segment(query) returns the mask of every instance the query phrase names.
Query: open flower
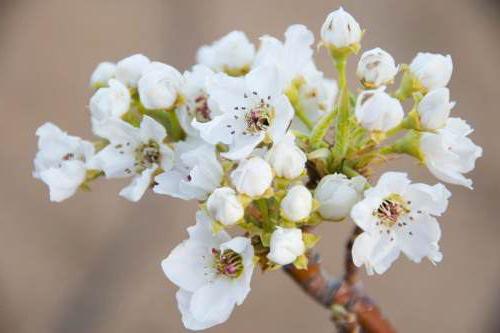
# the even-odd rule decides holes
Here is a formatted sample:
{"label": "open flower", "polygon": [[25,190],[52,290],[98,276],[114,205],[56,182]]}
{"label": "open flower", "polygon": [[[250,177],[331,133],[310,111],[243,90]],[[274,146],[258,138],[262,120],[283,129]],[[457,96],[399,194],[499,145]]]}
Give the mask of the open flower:
{"label": "open flower", "polygon": [[236,192],[232,188],[226,187],[215,189],[212,193],[208,198],[207,203],[207,209],[210,215],[217,221],[225,225],[232,225],[242,219],[244,214],[244,210],[243,206],[236,195]]}
{"label": "open flower", "polygon": [[172,107],[177,99],[178,93],[183,80],[182,76],[174,67],[158,62],[154,62],[146,67],[143,74],[138,82],[138,91],[141,102],[146,109],[167,109]]}
{"label": "open flower", "polygon": [[43,181],[49,187],[50,201],[59,202],[71,197],[85,180],[87,169],[87,161],[94,155],[94,148],[92,144],[77,137],[68,135],[52,123],[46,123],[37,129],[36,134],[38,137],[38,151],[34,160],[34,169],[33,176]]}
{"label": "open flower", "polygon": [[129,109],[131,98],[128,88],[121,82],[115,79],[110,79],[108,85],[97,90],[90,100],[89,109],[90,107],[92,126],[95,133],[101,124],[111,118],[118,119],[126,113]]}
{"label": "open flower", "polygon": [[307,159],[305,154],[295,143],[295,136],[289,131],[284,138],[278,143],[274,144],[267,154],[265,159],[267,160],[278,177],[282,177],[288,179],[293,179],[299,177],[304,172]]}
{"label": "open flower", "polygon": [[337,221],[345,218],[350,215],[351,210],[354,205],[362,199],[362,195],[367,182],[365,178],[361,176],[358,176],[348,179],[345,175],[336,173],[328,175],[322,178],[315,190],[315,198],[319,203],[319,213],[324,219]]}
{"label": "open flower", "polygon": [[197,222],[195,226],[188,228],[189,238],[176,247],[162,263],[163,270],[168,279],[180,288],[177,294],[178,305],[184,325],[189,330],[202,330],[223,323],[228,319],[236,305],[241,305],[250,291],[250,284],[254,266],[253,259],[254,251],[249,238],[240,237],[231,238],[228,234],[222,231],[215,235],[211,232],[211,220],[204,212],[199,211],[196,216]]}
{"label": "open flower", "polygon": [[380,48],[375,48],[363,53],[358,64],[357,71],[357,75],[365,87],[370,88],[376,88],[386,84],[391,83],[398,72],[398,66],[396,66],[394,58],[387,52]]}
{"label": "open flower", "polygon": [[230,150],[220,155],[229,159],[236,160],[242,159],[250,155],[254,148],[268,136],[274,143],[282,139],[293,116],[294,112],[287,97],[282,94],[282,88],[277,84],[278,78],[278,73],[275,67],[260,67],[253,70],[243,78],[233,78],[223,74],[216,74],[208,88],[209,99],[215,101],[223,113],[204,123],[194,121],[193,126],[200,130],[200,135],[203,139],[212,144],[223,143],[229,145]]}
{"label": "open flower", "polygon": [[342,7],[330,13],[323,24],[321,30],[321,38],[326,45],[335,47],[336,48],[343,48],[352,46],[360,42],[362,35],[362,31],[358,23],[348,12],[344,11]]}
{"label": "open flower", "polygon": [[412,184],[405,173],[386,172],[379,180],[376,186],[365,191],[364,199],[354,206],[351,213],[352,220],[364,231],[355,240],[352,251],[353,259],[356,266],[364,265],[370,275],[374,273],[383,274],[399,256],[401,251],[411,260],[418,263],[427,256],[433,263],[441,261],[442,257],[438,243],[441,236],[441,231],[435,216],[440,216],[447,208],[450,193],[441,183],[433,186],[420,183]]}
{"label": "open flower", "polygon": [[185,71],[183,75],[183,83],[181,87],[181,92],[184,99],[184,103],[176,108],[176,114],[183,129],[188,135],[198,137],[200,132],[192,126],[193,119],[200,123],[204,123],[210,121],[216,115],[220,114],[216,103],[208,98],[207,84],[211,79],[215,73],[211,69],[204,65],[194,65],[191,71]]}
{"label": "open flower", "polygon": [[223,177],[223,171],[222,167],[218,161],[215,152],[215,147],[196,139],[178,142],[174,145],[175,157],[174,167],[162,173],[155,178],[156,185],[153,189],[155,193],[163,194],[186,200],[196,199],[201,200],[207,199],[208,195],[220,185]]}
{"label": "open flower", "polygon": [[424,129],[431,130],[435,130],[444,127],[448,120],[451,110],[454,106],[456,102],[450,102],[450,93],[448,88],[438,88],[426,94],[417,107],[417,111],[419,115],[421,123]]}
{"label": "open flower", "polygon": [[425,88],[429,91],[447,86],[452,76],[453,66],[452,59],[450,55],[445,56],[440,54],[426,53],[418,53],[411,63],[410,66],[410,71]]}
{"label": "open flower", "polygon": [[285,265],[293,263],[295,260],[305,252],[305,245],[304,243],[301,229],[297,228],[287,228],[277,227],[271,235],[270,246],[270,251],[266,258],[279,265]]}
{"label": "open flower", "polygon": [[449,118],[445,127],[440,129],[435,133],[423,133],[420,142],[420,148],[424,157],[424,163],[432,174],[439,179],[445,182],[472,188],[472,180],[466,178],[463,174],[470,172],[475,168],[475,163],[478,158],[482,156],[482,148],[474,144],[468,135],[473,132],[472,128],[463,120],[459,118]]}
{"label": "open flower", "polygon": [[398,100],[385,93],[385,87],[382,87],[375,90],[365,90],[359,95],[356,104],[355,115],[362,127],[371,131],[380,131],[384,132],[389,130],[400,124],[404,116],[403,108]]}
{"label": "open flower", "polygon": [[273,179],[273,175],[271,167],[265,160],[258,156],[254,156],[246,160],[241,160],[237,168],[231,173],[231,180],[238,192],[252,197],[255,196],[259,196],[265,193],[270,187]]}
{"label": "open flower", "polygon": [[255,53],[255,48],[244,33],[240,31],[233,31],[210,45],[203,46],[198,50],[197,61],[201,64],[205,65],[218,72],[225,72],[231,75],[241,75],[246,73],[250,67],[254,59]]}
{"label": "open flower", "polygon": [[115,76],[116,78],[126,85],[130,87],[136,87],[138,82],[142,75],[144,71],[148,66],[151,62],[147,57],[141,54],[136,54],[120,60],[117,64]]}
{"label": "open flower", "polygon": [[[254,67],[265,66],[273,66],[278,69],[280,84],[282,84],[284,89],[294,88],[292,84],[297,85],[299,102],[305,114],[313,123],[318,120],[324,111],[330,110],[336,94],[336,83],[332,80],[327,80],[323,77],[323,73],[316,68],[313,59],[313,51],[314,35],[303,25],[296,24],[290,26],[285,33],[285,41],[283,42],[271,36],[264,36],[260,38],[261,43],[254,63]],[[296,117],[293,121],[293,127],[304,132],[310,131],[301,120]]]}
{"label": "open flower", "polygon": [[120,191],[120,195],[131,201],[138,201],[143,195],[151,183],[153,176],[159,169],[168,170],[172,168],[173,160],[173,153],[172,149],[163,143],[167,133],[163,126],[148,116],[144,116],[139,128],[134,127],[126,122],[119,120],[110,120],[101,126],[99,131],[103,137],[109,140],[109,144],[95,155],[90,162],[93,168],[104,171],[107,178],[120,178],[134,176],[132,183]]}

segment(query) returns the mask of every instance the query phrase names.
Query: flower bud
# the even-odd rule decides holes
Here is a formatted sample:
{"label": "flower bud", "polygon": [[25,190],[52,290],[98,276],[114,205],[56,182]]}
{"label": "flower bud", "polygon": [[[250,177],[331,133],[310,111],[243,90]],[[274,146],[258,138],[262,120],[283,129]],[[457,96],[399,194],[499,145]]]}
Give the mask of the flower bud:
{"label": "flower bud", "polygon": [[326,45],[339,49],[342,48],[351,47],[354,45],[359,44],[362,36],[362,31],[357,21],[348,13],[341,8],[330,13],[326,19],[321,29],[321,38]]}
{"label": "flower bud", "polygon": [[252,197],[262,195],[271,185],[273,177],[272,170],[269,164],[263,159],[256,156],[248,159],[240,161],[239,165],[231,174],[231,180],[233,184],[238,192]]}
{"label": "flower bud", "polygon": [[331,174],[322,178],[315,191],[315,198],[319,203],[319,214],[325,219],[337,221],[345,218],[349,215],[352,208],[356,203],[362,199],[362,195],[367,181],[362,176],[356,176],[349,180],[344,174]]}
{"label": "flower bud", "polygon": [[365,52],[361,57],[357,69],[357,75],[360,79],[365,87],[370,88],[375,88],[392,82],[395,76],[398,72],[398,69],[392,56],[388,53],[380,48],[376,48]]}
{"label": "flower bud", "polygon": [[417,107],[417,111],[420,117],[421,124],[424,129],[435,130],[445,126],[449,117],[451,109],[455,106],[455,102],[450,102],[450,94],[448,88],[438,88],[428,93],[420,102]]}
{"label": "flower bud", "polygon": [[216,220],[221,223],[225,225],[230,225],[235,224],[238,220],[242,219],[244,214],[244,210],[242,205],[239,201],[234,190],[228,187],[217,188],[208,198],[207,203],[207,208],[210,215]]}
{"label": "flower bud", "polygon": [[144,74],[140,79],[138,83],[138,91],[141,102],[146,109],[167,109],[173,106],[177,98],[178,92],[180,88],[182,80],[182,76],[176,69],[171,66],[159,63],[152,63],[152,66],[148,66]]}
{"label": "flower bud", "polygon": [[429,91],[446,86],[450,81],[453,69],[452,59],[450,55],[445,56],[440,54],[424,53],[418,53],[410,65],[410,71],[420,83],[425,88]]}
{"label": "flower bud", "polygon": [[248,39],[244,32],[238,31],[233,31],[211,44],[203,46],[198,50],[197,56],[197,60],[199,63],[207,66],[215,71],[222,72],[226,72],[229,74],[244,74],[250,68],[255,56],[255,47]]}
{"label": "flower bud", "polygon": [[106,85],[107,83],[110,79],[115,77],[116,70],[116,66],[114,63],[108,62],[102,62],[97,66],[92,74],[90,79],[90,83],[91,87],[94,87],[102,85]]}
{"label": "flower bud", "polygon": [[126,58],[122,60],[117,63],[116,74],[116,78],[128,86],[132,87],[136,87],[139,80],[145,68],[150,64],[150,60],[142,54],[136,54]]}
{"label": "flower bud", "polygon": [[282,177],[288,179],[293,179],[301,175],[304,170],[307,159],[305,154],[295,143],[295,138],[293,134],[287,133],[285,137],[278,143],[273,145],[266,157],[267,160],[270,164],[278,177]]}
{"label": "flower bud", "polygon": [[277,227],[271,236],[270,247],[270,252],[267,256],[268,259],[277,264],[282,265],[292,264],[295,260],[305,252],[305,246],[304,244],[301,230],[297,228],[287,228]]}
{"label": "flower bud", "polygon": [[289,189],[286,195],[281,202],[280,207],[282,216],[289,220],[293,222],[297,222],[306,219],[310,215],[312,208],[312,196],[309,190],[305,186],[301,185],[296,185]]}
{"label": "flower bud", "polygon": [[355,111],[355,115],[361,126],[371,131],[387,131],[400,124],[404,116],[404,111],[399,101],[384,92],[385,87],[374,90],[367,90],[362,92],[358,97]]}
{"label": "flower bud", "polygon": [[109,118],[118,118],[128,111],[131,99],[130,93],[127,87],[119,81],[115,79],[110,79],[107,86],[97,90],[90,100],[89,106],[91,113],[93,123],[102,121]]}

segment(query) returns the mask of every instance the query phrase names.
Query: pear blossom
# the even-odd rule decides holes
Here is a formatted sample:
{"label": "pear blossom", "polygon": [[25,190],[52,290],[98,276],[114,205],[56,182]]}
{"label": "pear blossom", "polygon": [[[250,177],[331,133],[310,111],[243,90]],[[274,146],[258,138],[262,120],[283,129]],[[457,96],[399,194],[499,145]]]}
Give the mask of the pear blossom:
{"label": "pear blossom", "polygon": [[304,172],[307,159],[305,154],[295,143],[295,136],[289,131],[281,141],[273,145],[266,155],[266,160],[268,161],[276,175],[288,179],[293,179],[299,177]]}
{"label": "pear blossom", "polygon": [[208,87],[209,99],[215,101],[223,113],[204,123],[194,121],[193,126],[199,130],[201,138],[212,144],[223,143],[229,145],[229,151],[220,155],[226,158],[234,160],[242,159],[250,155],[254,148],[268,136],[273,142],[277,142],[283,138],[294,114],[293,109],[287,97],[282,94],[282,89],[277,83],[279,74],[275,67],[258,67],[242,78],[235,78],[222,74],[216,74]]}
{"label": "pear blossom", "polygon": [[123,121],[111,119],[104,124],[99,129],[101,136],[108,140],[109,144],[95,155],[89,163],[96,169],[102,170],[105,174],[107,178],[114,178],[133,177],[132,182],[126,187],[120,191],[120,195],[131,201],[138,201],[149,187],[156,172],[160,170],[168,170],[172,168],[174,154],[171,148],[164,143],[167,134],[165,128],[160,124],[148,116],[144,116],[140,124],[139,129]]}
{"label": "pear blossom", "polygon": [[445,127],[439,129],[434,133],[427,132],[422,134],[420,141],[420,149],[424,156],[424,163],[433,175],[442,181],[449,183],[472,188],[472,181],[463,175],[473,170],[477,159],[482,156],[482,148],[477,145],[467,136],[474,131],[465,121],[459,118],[449,118]]}
{"label": "pear blossom", "polygon": [[33,177],[42,180],[49,188],[50,200],[56,202],[62,201],[72,196],[86,179],[86,173],[88,168],[87,163],[92,157],[94,153],[94,148],[92,144],[77,137],[68,135],[52,123],[46,123],[37,129],[36,134],[38,137],[38,151],[34,160],[34,168]]}
{"label": "pear blossom", "polygon": [[450,93],[448,88],[438,88],[426,94],[417,106],[417,111],[419,115],[420,121],[424,129],[431,130],[436,130],[445,126],[449,117],[451,110],[455,105],[455,102],[450,102]]}
{"label": "pear blossom", "polygon": [[218,72],[225,72],[229,74],[244,74],[250,68],[255,56],[255,47],[248,39],[244,32],[238,31],[233,31],[210,45],[203,46],[198,50],[197,57],[198,63],[205,65]]}
{"label": "pear blossom", "polygon": [[109,80],[115,77],[116,71],[116,64],[109,62],[101,62],[95,69],[91,76],[90,81],[90,83],[91,87],[95,87],[101,85],[106,85]]}
{"label": "pear blossom", "polygon": [[404,116],[404,112],[400,102],[396,99],[385,93],[385,86],[374,90],[366,90],[359,94],[356,104],[355,111],[356,118],[362,127],[371,131],[380,131],[384,132],[389,130],[400,124]]}
{"label": "pear blossom", "polygon": [[352,46],[359,43],[362,37],[362,31],[357,21],[347,12],[341,7],[340,8],[330,13],[323,24],[321,30],[321,39],[326,45],[335,47],[336,48],[343,48]]}
{"label": "pear blossom", "polygon": [[396,66],[394,58],[389,53],[382,49],[377,47],[363,53],[358,64],[357,71],[357,76],[367,88],[376,88],[386,84],[391,83],[398,72],[398,66]]}
{"label": "pear blossom", "polygon": [[214,100],[208,100],[207,84],[212,78],[215,73],[211,69],[204,65],[199,64],[194,66],[191,71],[185,71],[183,75],[183,83],[180,90],[184,100],[183,104],[176,108],[176,114],[179,120],[181,126],[186,133],[191,136],[198,137],[200,132],[195,128],[192,125],[193,120],[202,123],[210,121],[216,115],[221,114]]}
{"label": "pear blossom", "polygon": [[162,267],[165,274],[170,281],[179,287],[177,294],[178,307],[181,313],[184,326],[191,330],[203,330],[225,322],[230,316],[235,306],[242,304],[250,291],[250,283],[254,268],[253,256],[254,250],[249,239],[244,237],[231,238],[228,234],[222,231],[214,235],[211,229],[211,220],[204,212],[200,211],[196,215],[197,222],[195,226],[188,228],[189,238],[177,246],[162,263]]}
{"label": "pear blossom", "polygon": [[211,192],[215,190],[221,183],[223,176],[223,169],[216,157],[214,146],[198,141],[200,140],[193,140],[181,141],[174,144],[175,160],[173,168],[162,173],[155,178],[156,185],[153,189],[155,193],[167,195],[185,200],[197,199],[198,200],[205,200]]}
{"label": "pear blossom", "polygon": [[146,109],[167,109],[172,107],[177,99],[179,90],[182,84],[182,76],[174,67],[158,62],[153,62],[146,67],[142,76],[138,82],[138,89],[140,100],[143,105]]}
{"label": "pear blossom", "polygon": [[298,222],[304,220],[309,217],[311,213],[313,200],[311,192],[303,185],[295,185],[289,189],[280,204],[281,211],[281,215],[285,218],[293,222]]}
{"label": "pear blossom", "polygon": [[259,196],[265,193],[270,187],[273,179],[273,175],[271,167],[264,159],[258,156],[255,156],[248,159],[240,161],[238,166],[230,175],[232,183],[238,192],[252,197]]}
{"label": "pear blossom", "polygon": [[425,88],[429,91],[447,86],[452,76],[453,66],[452,59],[450,55],[445,56],[440,54],[426,53],[418,53],[409,66],[411,72]]}
{"label": "pear blossom", "polygon": [[305,246],[301,229],[297,228],[288,228],[276,227],[271,236],[270,245],[270,251],[266,258],[279,265],[285,265],[293,263],[297,258],[305,253]]}
{"label": "pear blossom", "polygon": [[136,87],[138,82],[142,75],[144,71],[151,62],[147,57],[141,54],[135,54],[119,61],[116,66],[116,72],[115,74],[116,78],[126,85],[130,87]]}
{"label": "pear blossom", "polygon": [[427,256],[433,263],[441,262],[442,258],[438,243],[441,236],[440,227],[435,217],[443,214],[447,208],[449,198],[451,194],[442,184],[430,185],[419,183],[412,184],[405,173],[395,172],[387,172],[381,176],[376,186],[365,191],[363,200],[358,203],[352,208],[351,215],[354,223],[364,231],[354,241],[352,252],[353,260],[356,266],[365,266],[369,274],[383,274],[399,256],[400,252],[404,253],[409,259],[417,263]]}
{"label": "pear blossom", "polygon": [[[260,38],[261,43],[254,63],[254,67],[265,66],[273,66],[278,69],[279,77],[279,82],[283,85],[284,89],[289,89],[295,81],[300,82],[298,85],[298,90],[299,99],[305,114],[312,122],[317,121],[324,111],[330,110],[337,91],[336,82],[332,80],[328,80],[323,77],[323,73],[317,69],[313,61],[313,51],[314,35],[303,25],[296,24],[289,27],[285,33],[285,41],[283,42],[271,36],[264,36]],[[294,118],[292,127],[306,133],[309,132],[300,119]]]}
{"label": "pear blossom", "polygon": [[244,212],[243,206],[236,195],[236,192],[232,188],[226,187],[216,188],[208,198],[207,203],[207,209],[212,218],[224,225],[232,225],[243,218]]}
{"label": "pear blossom", "polygon": [[356,176],[350,179],[348,179],[346,175],[335,173],[323,177],[316,187],[314,195],[319,204],[318,210],[322,218],[329,220],[338,221],[350,216],[351,208],[362,199],[363,192],[367,183],[366,179],[361,176]]}
{"label": "pear blossom", "polygon": [[89,107],[91,114],[92,125],[94,132],[101,124],[109,119],[119,119],[129,110],[131,99],[130,93],[127,87],[119,81],[115,79],[110,79],[107,86],[97,90],[90,100]]}

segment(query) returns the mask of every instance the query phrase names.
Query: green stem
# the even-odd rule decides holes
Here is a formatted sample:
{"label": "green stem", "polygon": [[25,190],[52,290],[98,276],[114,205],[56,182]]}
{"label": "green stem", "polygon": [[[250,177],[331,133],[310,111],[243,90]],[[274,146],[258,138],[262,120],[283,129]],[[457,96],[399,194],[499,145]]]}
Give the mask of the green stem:
{"label": "green stem", "polygon": [[313,122],[309,119],[305,112],[302,103],[300,102],[299,93],[298,95],[299,88],[294,85],[286,93],[295,111],[295,116],[311,131],[314,125]]}
{"label": "green stem", "polygon": [[319,147],[325,135],[327,134],[328,130],[334,121],[338,112],[336,107],[327,114],[323,115],[319,121],[314,127],[311,133],[310,140],[311,144],[314,149]]}

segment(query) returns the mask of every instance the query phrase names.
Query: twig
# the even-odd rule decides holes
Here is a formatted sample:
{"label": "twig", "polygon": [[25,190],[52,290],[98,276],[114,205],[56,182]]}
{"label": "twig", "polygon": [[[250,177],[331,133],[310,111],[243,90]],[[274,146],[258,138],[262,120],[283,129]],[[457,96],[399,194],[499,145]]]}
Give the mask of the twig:
{"label": "twig", "polygon": [[367,296],[364,290],[360,279],[359,270],[353,263],[351,253],[353,242],[355,238],[361,231],[356,227],[346,245],[345,265],[345,276],[341,279],[332,278],[322,269],[319,254],[312,252],[308,253],[309,261],[308,268],[305,270],[296,269],[293,265],[288,265],[284,267],[284,271],[308,294],[319,303],[327,308],[331,308],[333,312],[333,320],[339,332],[344,333],[357,333],[361,332],[372,333],[391,333],[396,332],[388,320],[384,318],[380,310],[375,304],[372,299]]}

